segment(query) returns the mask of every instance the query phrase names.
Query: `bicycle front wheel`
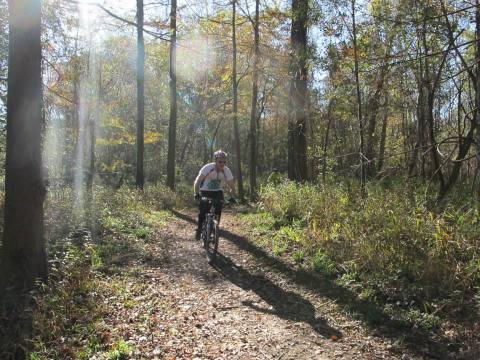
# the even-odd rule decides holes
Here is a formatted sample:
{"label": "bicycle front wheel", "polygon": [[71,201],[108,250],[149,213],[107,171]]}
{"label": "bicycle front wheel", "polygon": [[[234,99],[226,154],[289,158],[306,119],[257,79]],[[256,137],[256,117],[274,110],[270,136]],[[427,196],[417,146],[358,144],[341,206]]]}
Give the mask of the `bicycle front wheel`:
{"label": "bicycle front wheel", "polygon": [[215,260],[217,253],[218,248],[219,230],[217,221],[211,221],[207,226],[205,239],[204,244],[205,253],[208,260],[209,264],[212,264]]}

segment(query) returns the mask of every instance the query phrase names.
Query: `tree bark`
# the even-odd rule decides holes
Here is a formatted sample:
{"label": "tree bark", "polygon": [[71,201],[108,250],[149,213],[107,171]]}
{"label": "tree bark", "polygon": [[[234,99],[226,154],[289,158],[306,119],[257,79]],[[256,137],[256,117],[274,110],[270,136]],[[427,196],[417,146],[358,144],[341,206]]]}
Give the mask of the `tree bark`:
{"label": "tree bark", "polygon": [[[477,178],[480,171],[480,0],[475,0],[476,8],[475,14],[476,30],[476,43],[475,61],[476,65],[475,98],[475,114],[476,134],[475,140],[476,146],[476,176]],[[479,191],[477,187],[477,194]]]}
{"label": "tree bark", "polygon": [[[370,95],[366,110],[368,122],[366,127],[365,142],[365,155],[369,160],[365,167],[365,176],[372,177],[375,175],[375,161],[373,160],[375,157],[375,150],[377,139],[376,131],[377,123],[377,118],[380,107],[380,100],[388,72],[388,65],[383,65],[375,83],[375,89],[371,95]],[[390,52],[390,44],[387,44],[387,50],[384,57],[388,57]],[[391,38],[386,42],[391,43]]]}
{"label": "tree bark", "polygon": [[5,181],[5,221],[2,251],[3,264],[2,280],[11,281],[18,286],[32,288],[36,279],[47,279],[47,269],[43,217],[43,204],[46,191],[42,171],[42,149],[41,142],[43,126],[42,122],[41,39],[41,8],[39,0],[9,0],[9,47],[8,70],[7,126],[6,172]]}
{"label": "tree bark", "polygon": [[136,138],[137,146],[136,169],[136,186],[142,190],[144,187],[144,70],[145,56],[143,31],[144,17],[144,9],[143,0],[137,0],[137,131]]}
{"label": "tree bark", "polygon": [[95,152],[96,138],[97,126],[100,122],[101,111],[102,103],[102,67],[101,62],[98,65],[99,67],[97,83],[97,98],[94,116],[90,119],[90,147],[89,151],[90,155],[90,160],[89,171],[87,181],[87,187],[92,194],[95,171]]}
{"label": "tree bark", "polygon": [[[72,128],[72,151],[68,160],[65,164],[65,173],[66,183],[70,184],[74,184],[75,170],[77,165],[76,160],[79,145],[80,123],[79,111],[80,99],[79,91],[80,85],[80,66],[78,52],[79,27],[78,25],[74,45],[73,77],[73,101],[71,114]],[[66,140],[68,143],[67,137]]]}
{"label": "tree bark", "polygon": [[332,101],[331,99],[328,105],[327,116],[327,126],[324,140],[323,149],[322,170],[322,180],[325,185],[326,182],[327,160],[327,152],[328,148],[330,131],[331,125],[333,118],[331,109],[332,107]]}
{"label": "tree bark", "polygon": [[377,173],[379,173],[383,170],[385,152],[386,138],[387,127],[388,117],[389,112],[388,111],[388,94],[386,94],[385,97],[384,110],[380,141],[379,156],[378,162]]}
{"label": "tree bark", "polygon": [[362,102],[359,79],[359,65],[357,43],[356,19],[355,6],[355,0],[352,0],[351,4],[352,12],[352,25],[354,56],[354,71],[356,87],[357,103],[357,117],[359,125],[360,145],[360,173],[361,189],[361,193],[363,197],[366,195],[365,188],[366,175],[364,163],[364,134],[362,112]]}
{"label": "tree bark", "polygon": [[257,159],[257,109],[258,87],[258,76],[259,48],[259,0],[255,0],[255,6],[254,33],[254,55],[252,75],[252,94],[251,103],[250,126],[250,197],[253,201],[256,197],[256,181]]}
{"label": "tree bark", "polygon": [[244,199],[244,191],[242,174],[241,167],[241,157],[240,138],[238,122],[238,95],[237,72],[237,62],[236,25],[236,0],[232,0],[232,5],[232,72],[232,81],[233,103],[233,113],[234,131],[236,155],[236,169],[237,177],[238,195],[240,199]]}
{"label": "tree bark", "polygon": [[184,145],[183,145],[179,161],[179,166],[183,166],[184,164],[187,151],[188,145],[193,143],[192,142],[191,140],[195,129],[195,125],[193,123],[189,125],[188,128]]}
{"label": "tree bark", "polygon": [[[438,178],[440,185],[440,189],[443,189],[444,185],[444,180],[439,157],[437,150],[435,129],[434,122],[434,108],[435,94],[437,86],[437,80],[432,79],[429,60],[426,57],[425,62],[425,84],[427,92],[427,100],[425,110],[425,116],[428,127],[430,142],[430,154],[434,166],[433,175]],[[422,34],[423,45],[425,54],[428,54],[429,50],[426,37],[426,16],[425,14],[424,23],[424,28]],[[445,56],[437,73],[437,78],[439,78],[442,71],[445,58]]]}
{"label": "tree bark", "polygon": [[308,17],[308,0],[292,0],[292,13],[291,44],[293,56],[292,63],[293,76],[291,84],[290,93],[292,104],[292,119],[289,125],[289,146],[293,146],[293,151],[289,148],[289,177],[293,178],[297,181],[303,181],[307,180],[308,173],[307,164],[307,152],[306,127],[308,119],[307,110],[307,79],[308,71],[307,67],[308,47],[307,39]]}
{"label": "tree bark", "polygon": [[170,108],[169,131],[168,145],[167,168],[167,186],[173,190],[175,186],[175,166],[176,144],[176,134],[177,112],[177,94],[176,55],[176,28],[177,6],[177,0],[172,0],[171,4],[170,25],[171,34],[170,51]]}

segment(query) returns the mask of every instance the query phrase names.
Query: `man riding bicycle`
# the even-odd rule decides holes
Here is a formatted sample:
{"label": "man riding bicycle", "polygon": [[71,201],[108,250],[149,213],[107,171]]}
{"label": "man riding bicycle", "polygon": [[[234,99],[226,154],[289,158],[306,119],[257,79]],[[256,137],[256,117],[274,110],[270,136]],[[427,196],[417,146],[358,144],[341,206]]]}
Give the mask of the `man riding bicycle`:
{"label": "man riding bicycle", "polygon": [[216,214],[220,217],[221,213],[221,205],[224,198],[224,193],[223,189],[228,186],[230,194],[233,198],[235,184],[233,175],[231,171],[226,165],[227,154],[223,150],[219,150],[214,153],[215,162],[206,164],[201,168],[199,173],[194,182],[194,189],[195,199],[200,200],[199,207],[198,226],[196,232],[196,240],[200,239],[201,232],[203,223],[211,205],[208,201],[203,201],[202,197],[212,199],[215,205]]}

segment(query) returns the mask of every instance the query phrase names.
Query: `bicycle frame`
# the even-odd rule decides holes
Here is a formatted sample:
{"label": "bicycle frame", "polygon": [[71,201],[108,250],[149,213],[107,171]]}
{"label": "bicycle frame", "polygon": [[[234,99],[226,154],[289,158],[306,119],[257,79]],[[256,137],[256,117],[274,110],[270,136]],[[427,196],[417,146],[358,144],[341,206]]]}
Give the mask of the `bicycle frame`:
{"label": "bicycle frame", "polygon": [[[212,198],[202,197],[202,201],[207,201],[209,204],[209,209],[202,227],[202,231],[201,236],[203,245],[207,259],[210,264],[215,260],[218,248],[219,230],[219,215],[216,214],[216,203]],[[224,203],[223,200],[219,200],[220,205]]]}

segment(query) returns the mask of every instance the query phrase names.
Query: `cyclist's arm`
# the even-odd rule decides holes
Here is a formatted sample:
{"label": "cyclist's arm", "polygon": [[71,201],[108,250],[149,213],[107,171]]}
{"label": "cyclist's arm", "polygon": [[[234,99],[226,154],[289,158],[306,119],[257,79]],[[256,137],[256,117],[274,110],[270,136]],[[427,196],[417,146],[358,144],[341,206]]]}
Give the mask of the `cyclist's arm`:
{"label": "cyclist's arm", "polygon": [[232,180],[227,181],[228,189],[229,187],[229,192],[230,196],[235,197],[235,182],[232,178]]}
{"label": "cyclist's arm", "polygon": [[200,173],[195,180],[194,185],[194,194],[198,194],[200,190],[200,185],[205,178],[206,176]]}

